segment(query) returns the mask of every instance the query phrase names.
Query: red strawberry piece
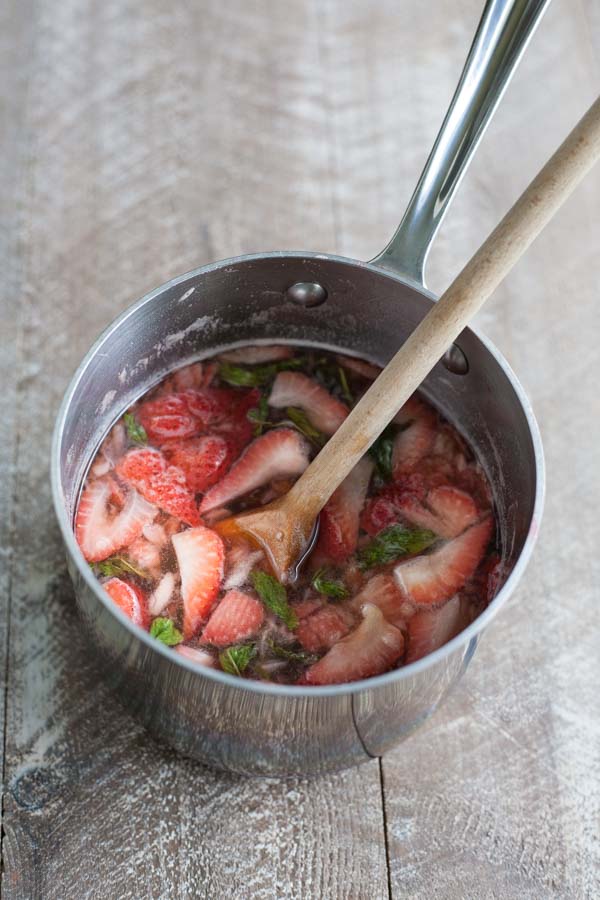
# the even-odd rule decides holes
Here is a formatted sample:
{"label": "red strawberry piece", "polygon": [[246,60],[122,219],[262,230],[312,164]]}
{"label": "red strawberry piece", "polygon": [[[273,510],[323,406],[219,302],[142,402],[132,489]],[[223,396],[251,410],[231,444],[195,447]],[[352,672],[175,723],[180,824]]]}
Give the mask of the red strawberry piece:
{"label": "red strawberry piece", "polygon": [[279,361],[287,359],[293,356],[293,351],[290,347],[277,345],[256,345],[254,346],[241,347],[226,352],[219,355],[219,359],[230,363],[251,365]]}
{"label": "red strawberry piece", "polygon": [[405,597],[400,590],[392,574],[377,574],[369,579],[364,585],[361,590],[349,603],[356,612],[360,612],[365,604],[371,604],[379,608],[386,620],[398,627],[403,627],[408,619],[415,613],[415,607]]}
{"label": "red strawberry piece", "polygon": [[238,497],[248,493],[276,478],[298,476],[307,468],[309,460],[309,448],[303,438],[294,430],[287,428],[278,428],[255,439],[246,449],[222,480],[205,494],[200,506],[201,513],[226,504]]}
{"label": "red strawberry piece", "polygon": [[203,387],[205,376],[203,362],[196,362],[176,370],[171,377],[174,390],[178,392],[182,392],[188,389]]}
{"label": "red strawberry piece", "polygon": [[122,579],[113,577],[102,585],[113,601],[131,620],[135,624],[146,629],[148,620],[146,605],[146,599],[144,593],[136,586]]}
{"label": "red strawberry piece", "polygon": [[140,535],[145,525],[153,521],[158,511],[134,490],[129,491],[122,510],[111,516],[109,509],[109,500],[113,488],[108,480],[100,479],[87,484],[83,491],[76,514],[75,527],[76,538],[86,559],[91,562],[101,561],[132,542]]}
{"label": "red strawberry piece", "polygon": [[341,639],[346,636],[355,623],[355,617],[348,609],[332,604],[327,604],[301,619],[295,631],[297,638],[305,650],[312,653],[320,653],[328,650]]}
{"label": "red strawberry piece", "polygon": [[336,644],[316,663],[308,669],[302,679],[304,683],[315,685],[323,685],[348,682],[381,674],[387,671],[399,661],[404,650],[404,637],[399,629],[386,622],[380,610],[373,606],[367,605],[364,609],[363,620],[357,628]]}
{"label": "red strawberry piece", "polygon": [[183,600],[183,633],[186,640],[192,638],[199,630],[201,625],[205,621],[218,594],[223,576],[224,546],[220,537],[213,531],[203,526],[199,526],[176,534],[172,538],[181,577],[181,592]]}
{"label": "red strawberry piece", "polygon": [[336,360],[342,367],[362,377],[372,381],[376,379],[382,370],[380,367],[358,358],[342,355],[337,355]]}
{"label": "red strawberry piece", "polygon": [[346,405],[337,400],[315,381],[304,374],[296,372],[285,371],[279,373],[276,377],[268,401],[269,405],[277,408],[296,407],[302,409],[313,426],[325,435],[332,435],[337,429],[347,416],[349,411]]}
{"label": "red strawberry piece", "polygon": [[405,663],[413,662],[427,655],[442,646],[454,637],[470,623],[468,617],[464,612],[459,596],[455,596],[436,609],[421,610],[408,621],[408,648]]}
{"label": "red strawberry piece", "polygon": [[469,528],[459,536],[447,542],[432,552],[418,556],[397,565],[394,570],[394,576],[399,587],[406,598],[421,606],[435,605],[446,601],[471,578],[482,558],[492,534],[493,522],[491,516],[487,517]]}
{"label": "red strawberry piece", "polygon": [[229,404],[227,417],[218,424],[219,433],[228,440],[233,460],[253,438],[253,424],[248,418],[249,410],[256,407],[260,399],[260,391],[256,389],[243,392],[233,392],[234,396]]}
{"label": "red strawberry piece", "polygon": [[151,448],[131,449],[118,464],[117,472],[120,476],[139,490],[146,499],[187,524],[196,525],[200,520],[194,497],[187,485],[184,472],[178,467],[169,465],[161,452]]}
{"label": "red strawberry piece", "polygon": [[376,495],[368,500],[362,512],[360,523],[362,528],[370,535],[375,535],[385,528],[398,522],[402,516],[402,508],[411,503],[420,504],[426,493],[426,486],[420,475],[413,473],[400,481],[386,486]]}
{"label": "red strawberry piece", "polygon": [[365,455],[359,462],[334,493],[321,512],[317,552],[336,563],[343,563],[356,549],[359,530],[359,519],[368,488],[373,468],[373,461]]}
{"label": "red strawberry piece", "polygon": [[165,454],[170,462],[184,472],[187,484],[191,491],[195,493],[202,492],[217,482],[227,469],[232,456],[228,442],[223,437],[216,435],[206,435],[171,445],[165,449]]}
{"label": "red strawberry piece", "polygon": [[306,619],[323,606],[323,601],[318,597],[313,596],[296,602],[293,605],[294,611],[299,621]]}
{"label": "red strawberry piece", "polygon": [[394,422],[407,426],[394,438],[392,454],[392,468],[394,480],[398,480],[413,471],[422,458],[426,456],[432,449],[436,434],[436,414],[421,401],[412,396],[394,418]]}
{"label": "red strawberry piece", "polygon": [[264,607],[256,597],[235,589],[227,592],[213,611],[201,636],[201,640],[206,643],[213,644],[220,647],[227,646],[246,639],[256,634],[263,622],[265,617]]}
{"label": "red strawberry piece", "polygon": [[156,399],[142,403],[136,413],[138,420],[145,430],[150,440],[159,444],[167,440],[182,439],[190,437],[198,433],[200,429],[199,424],[194,417],[190,415],[184,393],[172,393],[161,396]]}

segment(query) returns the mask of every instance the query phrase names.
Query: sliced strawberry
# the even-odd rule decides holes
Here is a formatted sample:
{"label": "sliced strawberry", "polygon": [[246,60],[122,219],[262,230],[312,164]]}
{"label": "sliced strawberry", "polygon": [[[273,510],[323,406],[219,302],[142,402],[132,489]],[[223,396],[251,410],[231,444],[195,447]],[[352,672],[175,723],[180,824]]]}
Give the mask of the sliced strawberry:
{"label": "sliced strawberry", "polygon": [[242,347],[219,354],[219,359],[231,363],[251,365],[279,361],[287,359],[293,356],[293,351],[290,347],[277,345],[261,345]]}
{"label": "sliced strawberry", "polygon": [[315,381],[303,374],[297,372],[283,371],[276,376],[268,401],[269,405],[276,408],[297,407],[303,410],[313,426],[325,435],[332,435],[347,416],[349,411],[346,405],[337,400]]}
{"label": "sliced strawberry", "polygon": [[264,607],[256,597],[235,589],[227,592],[212,613],[201,635],[202,642],[222,647],[244,640],[256,634],[263,622],[265,617]]}
{"label": "sliced strawberry", "polygon": [[196,362],[176,370],[171,377],[174,390],[178,392],[182,392],[188,389],[199,388],[203,387],[205,382],[205,376],[203,362]]}
{"label": "sliced strawberry", "polygon": [[274,478],[299,476],[309,464],[309,448],[303,438],[294,430],[287,428],[278,428],[255,439],[220,482],[209,490],[205,495],[200,506],[201,513],[226,504],[236,498],[252,491]]}
{"label": "sliced strawberry", "polygon": [[413,473],[397,482],[387,485],[377,494],[368,500],[361,515],[360,525],[369,535],[375,535],[388,526],[397,523],[402,517],[402,509],[413,503],[420,505],[427,492],[425,483],[419,474]]}
{"label": "sliced strawberry", "polygon": [[120,477],[135,487],[146,499],[187,524],[196,525],[200,520],[193,494],[187,486],[185,474],[180,468],[168,464],[161,452],[151,448],[131,449],[118,464],[117,470]]}
{"label": "sliced strawberry", "polygon": [[240,587],[245,584],[251,571],[263,555],[262,551],[254,548],[246,540],[238,539],[228,548],[226,556],[225,579],[222,587],[226,590]]}
{"label": "sliced strawberry", "polygon": [[307,670],[303,679],[304,684],[322,685],[348,682],[381,674],[387,671],[401,658],[404,648],[404,637],[399,629],[386,622],[380,610],[373,606],[368,605],[364,607],[363,620],[357,628],[336,644],[316,663]]}
{"label": "sliced strawberry", "polygon": [[257,406],[261,395],[258,389],[242,392],[236,392],[228,408],[228,416],[218,424],[218,432],[228,440],[233,460],[234,460],[251,440],[253,436],[253,424],[248,418],[248,411]]}
{"label": "sliced strawberry", "polygon": [[151,574],[158,574],[161,562],[160,547],[141,536],[133,541],[127,549],[127,557],[131,560],[134,565]]}
{"label": "sliced strawberry", "polygon": [[207,617],[219,591],[223,575],[224,547],[222,540],[214,531],[203,526],[199,526],[173,535],[172,542],[177,558],[181,579],[181,590],[184,608],[183,619],[183,633],[186,640],[194,636]]}
{"label": "sliced strawberry", "polygon": [[408,522],[421,528],[429,529],[439,536],[449,539],[454,538],[475,522],[480,516],[476,505],[471,497],[462,490],[446,484],[433,488],[422,501],[412,493],[405,493],[398,500],[396,508],[400,516]]}
{"label": "sliced strawberry", "polygon": [[469,624],[468,618],[464,613],[459,596],[455,596],[440,607],[436,609],[418,611],[408,622],[408,647],[405,662],[407,664],[422,658],[442,646],[454,637]]}
{"label": "sliced strawberry", "polygon": [[189,412],[184,394],[174,393],[161,396],[156,399],[142,403],[136,413],[138,420],[145,430],[150,440],[159,444],[167,440],[182,439],[190,437],[198,433],[200,429],[199,423]]}
{"label": "sliced strawberry", "polygon": [[210,652],[190,647],[185,645],[179,644],[175,649],[178,654],[196,664],[202,666],[211,668],[215,668],[215,660]]}
{"label": "sliced strawberry", "polygon": [[160,616],[163,611],[171,601],[175,588],[175,574],[170,571],[164,574],[153,592],[149,598],[148,603],[149,614],[153,617]]}
{"label": "sliced strawberry", "polygon": [[358,614],[366,603],[378,607],[387,621],[399,627],[404,627],[405,623],[415,613],[415,606],[408,601],[400,590],[392,574],[377,574],[369,579],[364,585],[359,593],[350,601],[350,605]]}
{"label": "sliced strawberry", "polygon": [[336,355],[336,361],[344,368],[360,376],[369,380],[375,380],[382,371],[381,367],[374,365],[362,359],[343,355]]}
{"label": "sliced strawberry", "polygon": [[373,468],[373,461],[366,455],[359,462],[334,493],[321,512],[317,552],[336,563],[343,563],[356,549],[359,530],[359,518],[367,492]]}
{"label": "sliced strawberry", "polygon": [[394,576],[399,587],[407,599],[412,600],[415,604],[423,606],[440,604],[457,592],[474,573],[482,558],[492,533],[493,523],[491,516],[487,517],[469,528],[462,534],[433,551],[398,564],[394,570]]}
{"label": "sliced strawberry", "polygon": [[191,491],[196,493],[205,491],[222,477],[227,469],[231,460],[231,452],[229,444],[224,437],[217,435],[206,435],[171,445],[165,449],[165,454],[170,463],[178,467],[184,472],[187,484]]}
{"label": "sliced strawberry", "polygon": [[394,422],[407,426],[398,433],[394,440],[392,455],[392,468],[394,480],[398,480],[413,471],[422,458],[426,456],[431,450],[436,436],[436,417],[434,412],[417,398],[411,397],[394,418]]}
{"label": "sliced strawberry", "polygon": [[113,577],[102,585],[113,601],[131,620],[135,624],[146,629],[148,619],[145,594],[138,587],[120,578]]}
{"label": "sliced strawberry", "polygon": [[112,490],[111,484],[108,480],[100,479],[90,483],[85,487],[80,500],[75,521],[75,530],[76,538],[86,559],[91,562],[103,560],[129,544],[140,535],[144,526],[153,521],[159,511],[133,490],[129,491],[123,509],[114,515],[110,514],[108,505]]}
{"label": "sliced strawberry", "polygon": [[313,653],[320,653],[328,650],[342,638],[346,636],[355,623],[355,617],[352,612],[342,606],[327,604],[318,608],[313,612],[301,619],[295,631],[296,636],[306,651]]}

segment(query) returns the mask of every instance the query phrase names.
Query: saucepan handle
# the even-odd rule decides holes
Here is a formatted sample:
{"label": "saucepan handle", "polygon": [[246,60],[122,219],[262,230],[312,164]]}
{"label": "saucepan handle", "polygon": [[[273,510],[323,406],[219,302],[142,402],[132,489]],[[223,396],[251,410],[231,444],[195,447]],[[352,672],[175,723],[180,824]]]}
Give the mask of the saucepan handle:
{"label": "saucepan handle", "polygon": [[497,105],[535,28],[550,0],[487,0],[477,31],[456,90],[431,152],[398,229],[387,246],[372,262],[397,272],[419,285],[425,285],[424,272],[428,253],[450,203]]}

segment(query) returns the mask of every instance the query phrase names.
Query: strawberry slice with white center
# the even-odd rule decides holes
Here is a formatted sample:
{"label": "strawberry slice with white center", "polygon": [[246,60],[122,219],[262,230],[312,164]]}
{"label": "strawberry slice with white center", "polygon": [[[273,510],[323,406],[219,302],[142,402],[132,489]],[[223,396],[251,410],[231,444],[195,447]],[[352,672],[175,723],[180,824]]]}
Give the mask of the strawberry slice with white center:
{"label": "strawberry slice with white center", "polygon": [[219,359],[231,363],[252,365],[279,361],[291,358],[293,355],[293,351],[290,347],[278,345],[272,345],[260,346],[254,346],[242,347],[228,351],[219,355]]}
{"label": "strawberry slice with white center", "polygon": [[370,363],[362,359],[343,355],[336,355],[336,361],[344,368],[359,376],[369,380],[375,380],[382,371],[381,367]]}
{"label": "strawberry slice with white center", "polygon": [[437,605],[447,600],[455,593],[472,577],[484,554],[492,534],[493,525],[492,516],[488,516],[480,522],[470,527],[459,536],[445,543],[436,550],[398,564],[394,569],[394,576],[399,587],[407,599],[411,600],[418,606]]}
{"label": "strawberry slice with white center", "polygon": [[330,649],[349,633],[355,623],[356,619],[353,613],[341,606],[333,604],[327,604],[301,619],[295,631],[296,637],[306,651],[313,653],[320,653]]}
{"label": "strawberry slice with white center", "polygon": [[309,449],[305,440],[294,429],[280,428],[269,432],[255,439],[246,449],[222,480],[206,493],[200,505],[201,513],[223,505],[260,487],[273,479],[298,476],[307,468],[309,461]]}
{"label": "strawberry slice with white center", "polygon": [[436,434],[436,418],[435,413],[417,398],[411,397],[401,409],[394,419],[395,423],[407,426],[397,434],[394,440],[392,454],[392,470],[394,480],[398,480],[413,471],[417,465],[432,449]]}
{"label": "strawberry slice with white center", "polygon": [[389,670],[400,660],[404,650],[404,637],[400,630],[386,621],[380,610],[374,606],[365,605],[363,615],[363,620],[357,628],[336,644],[316,663],[307,670],[302,679],[303,684],[322,685],[341,683],[370,677],[381,674]]}
{"label": "strawberry slice with white center", "polygon": [[413,494],[406,493],[397,505],[397,509],[402,518],[414,525],[431,530],[441,537],[451,539],[462,533],[465,529],[476,522],[480,514],[474,501],[466,492],[450,485],[442,485],[432,489],[427,495],[423,503]]}
{"label": "strawberry slice with white center", "polygon": [[141,533],[143,528],[155,519],[158,510],[134,490],[129,490],[122,509],[118,513],[110,515],[109,504],[112,492],[112,481],[101,479],[87,484],[82,494],[76,515],[75,526],[76,538],[86,559],[90,562],[97,562],[103,560],[134,541]]}
{"label": "strawberry slice with white center", "polygon": [[144,428],[150,440],[159,444],[167,440],[188,438],[198,433],[200,429],[200,424],[189,412],[185,396],[181,393],[172,393],[161,396],[156,399],[142,403],[136,413],[137,419]]}
{"label": "strawberry slice with white center", "polygon": [[143,628],[147,628],[148,617],[146,605],[146,597],[140,588],[120,578],[114,577],[101,585],[113,601],[131,620],[135,624]]}
{"label": "strawberry slice with white center", "polygon": [[269,405],[276,408],[296,407],[302,409],[313,426],[323,434],[330,436],[334,433],[347,416],[349,411],[347,406],[335,398],[331,394],[315,381],[304,374],[296,372],[285,371],[279,373],[276,377],[268,401]]}
{"label": "strawberry slice with white center", "polygon": [[223,576],[224,546],[220,537],[213,531],[203,526],[199,526],[176,534],[172,538],[181,577],[181,592],[183,600],[183,635],[186,640],[195,636],[206,619],[218,594]]}
{"label": "strawberry slice with white center", "polygon": [[408,621],[408,647],[405,662],[407,664],[422,658],[442,646],[454,637],[469,624],[469,619],[464,610],[459,597],[455,596],[436,609],[419,611]]}
{"label": "strawberry slice with white center", "polygon": [[117,469],[119,476],[132,485],[149,501],[189,525],[198,525],[200,519],[193,494],[188,487],[185,474],[180,468],[169,464],[161,452],[151,448],[131,449],[119,463]]}
{"label": "strawberry slice with white center", "polygon": [[205,491],[219,480],[227,469],[231,460],[231,453],[229,444],[224,437],[217,435],[207,435],[197,438],[193,438],[183,442],[174,444],[165,449],[165,454],[170,463],[178,467],[184,472],[187,484],[191,491],[196,493]]}
{"label": "strawberry slice with white center", "polygon": [[215,661],[211,653],[207,651],[201,650],[181,644],[175,647],[176,652],[183,657],[198,665],[210,668],[215,668]]}
{"label": "strawberry slice with white center", "polygon": [[249,574],[263,556],[262,551],[254,548],[246,540],[240,539],[232,543],[227,551],[225,579],[222,587],[226,590],[240,587],[247,582]]}
{"label": "strawberry slice with white center", "polygon": [[317,553],[336,563],[343,563],[356,549],[358,539],[360,514],[364,503],[373,469],[373,461],[365,455],[359,462],[334,493],[321,512]]}
{"label": "strawberry slice with white center", "polygon": [[371,604],[379,608],[386,620],[397,627],[403,627],[407,620],[415,613],[415,606],[407,600],[401,591],[392,575],[382,573],[371,577],[364,585],[358,594],[350,601],[350,607],[359,613],[366,604]]}
{"label": "strawberry slice with white center", "polygon": [[256,634],[264,621],[265,613],[263,605],[256,597],[238,590],[230,590],[224,595],[211,615],[201,635],[202,642],[212,644],[219,647],[227,646],[244,640]]}
{"label": "strawberry slice with white center", "polygon": [[142,536],[140,536],[133,541],[127,549],[127,556],[136,567],[154,576],[159,575],[161,561],[160,548],[156,545]]}

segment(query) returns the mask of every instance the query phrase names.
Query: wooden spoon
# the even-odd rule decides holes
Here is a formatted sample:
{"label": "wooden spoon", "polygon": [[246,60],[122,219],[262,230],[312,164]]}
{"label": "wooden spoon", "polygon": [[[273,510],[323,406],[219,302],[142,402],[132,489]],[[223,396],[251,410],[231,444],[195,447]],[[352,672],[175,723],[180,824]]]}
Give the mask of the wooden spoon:
{"label": "wooden spoon", "polygon": [[277,576],[283,581],[292,579],[315,534],[315,520],[326,502],[502,280],[600,156],[600,96],[548,162],[399,350],[318,455],[286,495],[264,507],[243,513],[219,523],[219,531],[225,535],[244,534],[264,550]]}

